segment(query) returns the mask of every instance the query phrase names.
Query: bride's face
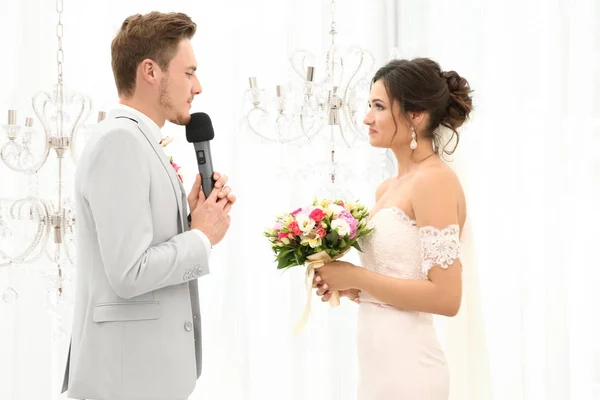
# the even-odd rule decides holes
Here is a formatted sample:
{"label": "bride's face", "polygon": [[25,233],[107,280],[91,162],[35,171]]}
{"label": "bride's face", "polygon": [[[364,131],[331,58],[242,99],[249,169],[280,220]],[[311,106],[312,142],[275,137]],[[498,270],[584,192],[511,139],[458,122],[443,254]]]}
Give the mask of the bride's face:
{"label": "bride's face", "polygon": [[409,126],[406,120],[401,117],[400,106],[398,101],[391,101],[388,96],[387,91],[382,80],[378,80],[372,85],[370,93],[369,105],[370,109],[365,117],[363,122],[369,126],[369,141],[372,146],[380,148],[390,148],[404,145],[408,146],[411,139],[411,134]]}

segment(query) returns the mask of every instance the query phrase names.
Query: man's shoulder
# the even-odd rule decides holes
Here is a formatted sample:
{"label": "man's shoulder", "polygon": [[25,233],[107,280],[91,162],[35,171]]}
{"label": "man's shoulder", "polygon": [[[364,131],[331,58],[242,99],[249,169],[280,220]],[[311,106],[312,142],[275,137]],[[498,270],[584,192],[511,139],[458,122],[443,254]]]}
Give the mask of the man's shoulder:
{"label": "man's shoulder", "polygon": [[[143,136],[140,133],[135,122],[120,118],[110,118],[102,121],[90,130],[89,135],[85,143],[81,154],[79,158],[78,169],[84,169],[86,165],[94,165],[98,156],[104,153],[113,154],[117,157],[125,151],[129,152],[141,149]],[[123,160],[114,160],[121,163]]]}
{"label": "man's shoulder", "polygon": [[102,133],[109,134],[114,131],[137,132],[138,130],[138,121],[126,113],[122,113],[117,110],[113,110],[109,113],[109,117],[105,119],[97,124],[97,130]]}
{"label": "man's shoulder", "polygon": [[102,146],[111,145],[123,141],[139,141],[140,137],[139,133],[140,133],[136,122],[127,118],[109,118],[98,123],[89,136],[89,144],[96,146]]}

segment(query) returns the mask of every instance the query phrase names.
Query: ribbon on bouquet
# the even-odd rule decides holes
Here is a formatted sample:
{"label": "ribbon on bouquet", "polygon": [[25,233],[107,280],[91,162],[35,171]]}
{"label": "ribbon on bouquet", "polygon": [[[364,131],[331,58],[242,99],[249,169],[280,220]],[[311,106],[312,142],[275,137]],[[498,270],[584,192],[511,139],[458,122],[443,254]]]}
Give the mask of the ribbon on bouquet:
{"label": "ribbon on bouquet", "polygon": [[[311,298],[313,286],[313,282],[316,270],[321,267],[344,256],[350,249],[350,247],[340,254],[332,258],[324,251],[307,256],[308,262],[305,263],[306,270],[305,279],[305,286],[307,297],[303,313],[300,319],[296,324],[294,328],[294,333],[297,334],[302,331],[309,317],[311,309]],[[332,308],[340,305],[340,297],[338,291],[332,291],[331,296],[328,302]]]}

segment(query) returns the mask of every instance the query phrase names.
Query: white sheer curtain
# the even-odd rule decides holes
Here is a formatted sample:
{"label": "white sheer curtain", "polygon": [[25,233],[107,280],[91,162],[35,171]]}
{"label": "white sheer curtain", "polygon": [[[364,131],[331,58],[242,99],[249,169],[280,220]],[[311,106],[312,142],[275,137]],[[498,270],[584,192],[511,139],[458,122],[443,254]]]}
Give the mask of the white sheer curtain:
{"label": "white sheer curtain", "polygon": [[[387,60],[389,47],[397,43],[402,57],[429,56],[468,78],[474,90],[476,109],[463,134],[459,154],[477,246],[477,263],[495,400],[591,400],[600,398],[600,346],[594,340],[600,333],[594,306],[600,299],[590,291],[600,281],[594,249],[599,214],[594,205],[600,201],[600,159],[595,151],[600,143],[600,70],[599,7],[594,0],[543,2],[458,0],[451,2],[338,0],[337,11],[340,45],[355,43],[372,50],[381,65]],[[287,57],[294,48],[308,48],[320,56],[327,43],[329,3],[317,0],[295,1],[260,0],[225,2],[158,1],[65,1],[65,83],[94,96],[96,111],[115,102],[108,43],[123,19],[130,14],[154,10],[187,12],[200,26],[194,41],[204,93],[195,101],[194,110],[210,113],[216,133],[213,149],[217,169],[227,173],[240,201],[233,212],[234,224],[225,242],[214,250],[212,273],[200,280],[204,343],[204,372],[191,399],[262,399],[271,395],[286,399],[355,399],[355,305],[346,303],[334,311],[316,301],[309,324],[297,338],[290,331],[303,306],[302,271],[276,272],[262,230],[276,214],[311,198],[315,189],[281,175],[291,167],[305,164],[304,153],[282,151],[279,147],[260,145],[241,130],[242,94],[252,74],[268,89],[287,78]],[[44,311],[45,282],[37,276],[42,264],[11,273],[0,270],[0,292],[10,283],[21,294],[16,305],[0,304],[0,399],[58,399],[67,342],[54,343],[52,337],[53,318]],[[55,83],[55,17],[53,1],[26,0],[2,3],[0,33],[2,48],[0,110],[13,106],[29,111],[28,96]],[[179,137],[169,148],[184,169],[188,188],[196,168],[182,130],[168,124],[164,134]],[[24,196],[28,186],[0,165],[0,198]],[[347,177],[359,199],[371,205],[374,187],[362,176]],[[376,151],[363,150],[362,163],[381,162]],[[49,183],[41,187],[50,196],[54,177],[48,173]],[[328,147],[317,148],[326,158]]]}
{"label": "white sheer curtain", "polygon": [[478,255],[477,265],[482,289],[482,303],[491,364],[495,399],[508,400],[533,399],[600,399],[599,345],[597,341],[599,326],[596,308],[599,298],[592,291],[600,281],[599,264],[594,252],[599,215],[597,209],[600,181],[597,152],[599,135],[600,93],[600,43],[598,33],[600,10],[597,1],[516,2],[468,1],[437,2],[431,1],[398,1],[399,53],[406,57],[429,56],[438,60],[444,69],[454,69],[467,78],[474,89],[475,109],[472,120],[464,131],[458,156],[462,163]]}

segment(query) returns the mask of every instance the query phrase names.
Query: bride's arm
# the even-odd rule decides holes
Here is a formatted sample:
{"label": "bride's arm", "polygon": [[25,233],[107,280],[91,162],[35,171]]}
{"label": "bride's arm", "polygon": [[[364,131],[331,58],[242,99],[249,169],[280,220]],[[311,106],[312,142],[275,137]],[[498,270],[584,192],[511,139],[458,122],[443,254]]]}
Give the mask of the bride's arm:
{"label": "bride's arm", "polygon": [[437,273],[438,266],[430,271],[428,280],[412,280],[396,278],[361,269],[356,272],[362,275],[357,279],[361,281],[358,285],[360,290],[368,293],[379,300],[400,309],[417,311],[448,316],[455,316],[458,312],[461,300],[461,271],[460,261],[455,261],[454,265],[445,272]]}
{"label": "bride's arm", "polygon": [[390,277],[361,268],[353,268],[355,287],[362,291],[367,292],[379,300],[400,309],[418,311],[449,316],[455,316],[460,308],[462,289],[462,266],[459,258],[459,200],[463,197],[460,184],[454,174],[449,171],[440,171],[423,177],[416,182],[414,187],[413,208],[419,229],[421,245],[422,270],[429,278],[425,280],[413,280]]}

